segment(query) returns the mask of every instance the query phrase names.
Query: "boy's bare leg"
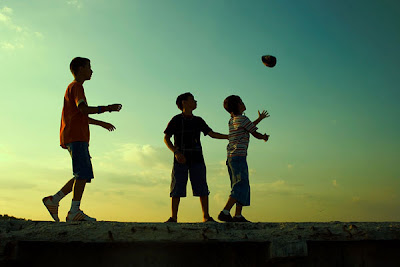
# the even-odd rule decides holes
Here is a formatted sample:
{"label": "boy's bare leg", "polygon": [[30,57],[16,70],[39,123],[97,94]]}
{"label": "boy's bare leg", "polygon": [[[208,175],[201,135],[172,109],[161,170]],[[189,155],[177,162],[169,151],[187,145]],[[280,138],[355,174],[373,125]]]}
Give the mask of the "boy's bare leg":
{"label": "boy's bare leg", "polygon": [[200,200],[203,214],[203,221],[205,221],[210,217],[209,214],[209,200],[208,195],[206,196],[200,196]]}
{"label": "boy's bare leg", "polygon": [[61,189],[61,190],[64,194],[65,195],[69,194],[72,191],[75,179],[73,178],[69,180]]}
{"label": "boy's bare leg", "polygon": [[242,208],[243,206],[237,203],[236,204],[235,216],[239,216],[237,217],[241,216],[242,210]]}
{"label": "boy's bare leg", "polygon": [[237,201],[236,199],[230,196],[229,197],[229,198],[224,208],[224,210],[230,211],[233,206]]}
{"label": "boy's bare leg", "polygon": [[82,197],[85,187],[87,181],[86,180],[82,180],[74,179],[73,194],[73,201],[80,201]]}
{"label": "boy's bare leg", "polygon": [[173,219],[177,220],[177,217],[180,200],[180,197],[172,197],[171,200],[172,216]]}

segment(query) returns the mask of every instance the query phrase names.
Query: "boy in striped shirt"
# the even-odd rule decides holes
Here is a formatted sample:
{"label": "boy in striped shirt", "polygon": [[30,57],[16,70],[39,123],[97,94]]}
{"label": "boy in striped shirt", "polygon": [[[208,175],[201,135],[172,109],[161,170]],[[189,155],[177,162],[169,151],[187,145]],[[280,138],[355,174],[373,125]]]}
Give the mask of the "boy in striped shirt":
{"label": "boy in striped shirt", "polygon": [[[268,112],[264,111],[260,113],[258,119],[253,122],[250,121],[249,118],[242,114],[247,108],[238,95],[231,95],[224,100],[224,108],[231,114],[231,118],[229,121],[229,143],[227,147],[227,162],[226,162],[231,182],[231,193],[224,208],[220,213],[218,217],[219,221],[232,222],[250,222],[242,216],[242,206],[250,206],[250,188],[248,174],[248,168],[246,160],[250,134],[251,133],[255,138],[267,141],[270,135],[258,133],[256,126],[260,121],[269,116]],[[232,218],[230,211],[234,204],[236,204],[235,216]]]}

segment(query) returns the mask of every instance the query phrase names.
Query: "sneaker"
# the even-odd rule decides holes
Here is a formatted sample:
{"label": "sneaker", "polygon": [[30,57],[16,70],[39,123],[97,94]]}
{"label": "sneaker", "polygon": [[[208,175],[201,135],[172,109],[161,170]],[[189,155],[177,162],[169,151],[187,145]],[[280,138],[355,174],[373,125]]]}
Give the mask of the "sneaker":
{"label": "sneaker", "polygon": [[58,222],[60,221],[58,215],[58,210],[59,204],[54,204],[52,200],[53,200],[53,196],[43,197],[42,201],[45,206],[54,220],[54,221]]}
{"label": "sneaker", "polygon": [[73,213],[69,212],[68,213],[67,218],[66,216],[66,220],[67,222],[78,221],[96,221],[96,219],[91,217],[90,217],[84,213],[80,210],[77,210],[79,211]]}
{"label": "sneaker", "polygon": [[177,220],[171,217],[164,223],[177,223]]}
{"label": "sneaker", "polygon": [[240,217],[236,217],[236,216],[232,218],[232,221],[235,222],[251,222],[249,221],[244,217],[242,216]]}
{"label": "sneaker", "polygon": [[218,220],[226,222],[232,222],[232,216],[230,214],[226,215],[222,210],[218,216]]}
{"label": "sneaker", "polygon": [[210,223],[208,222],[217,223],[212,217],[208,217],[205,221],[202,222],[206,223]]}

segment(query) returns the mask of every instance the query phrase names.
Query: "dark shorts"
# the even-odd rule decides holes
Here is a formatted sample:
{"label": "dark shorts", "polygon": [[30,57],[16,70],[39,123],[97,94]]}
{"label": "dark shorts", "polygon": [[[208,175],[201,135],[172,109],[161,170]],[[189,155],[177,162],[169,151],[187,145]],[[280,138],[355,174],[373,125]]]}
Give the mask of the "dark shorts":
{"label": "dark shorts", "polygon": [[189,173],[193,194],[193,196],[208,196],[209,192],[207,183],[206,178],[206,167],[204,162],[200,163],[182,164],[178,163],[175,160],[174,163],[171,178],[170,197],[186,197],[186,190],[188,178]]}
{"label": "dark shorts", "polygon": [[94,177],[91,161],[91,157],[89,153],[89,148],[88,150],[89,144],[86,142],[73,142],[65,145],[70,153],[72,159],[73,173],[75,179],[82,180],[86,180],[89,184]]}
{"label": "dark shorts", "polygon": [[231,183],[231,192],[230,196],[237,200],[238,203],[243,206],[250,206],[250,191],[249,178],[247,161],[245,156],[239,156],[237,157],[228,157],[226,164],[228,169],[229,174]]}

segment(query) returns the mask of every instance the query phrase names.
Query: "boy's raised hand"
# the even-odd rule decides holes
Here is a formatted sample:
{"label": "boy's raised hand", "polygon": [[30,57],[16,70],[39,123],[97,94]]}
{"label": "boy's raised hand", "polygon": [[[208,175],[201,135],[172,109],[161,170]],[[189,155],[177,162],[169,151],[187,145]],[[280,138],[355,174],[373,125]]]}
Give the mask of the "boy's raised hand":
{"label": "boy's raised hand", "polygon": [[99,125],[102,127],[108,130],[109,131],[114,131],[116,129],[114,125],[111,124],[106,122],[103,122]]}
{"label": "boy's raised hand", "polygon": [[111,104],[113,105],[108,105],[108,108],[110,112],[114,111],[118,112],[122,109],[122,105],[120,104]]}
{"label": "boy's raised hand", "polygon": [[268,112],[265,110],[263,110],[260,114],[260,111],[258,111],[258,113],[259,117],[258,118],[260,122],[261,120],[270,116]]}

